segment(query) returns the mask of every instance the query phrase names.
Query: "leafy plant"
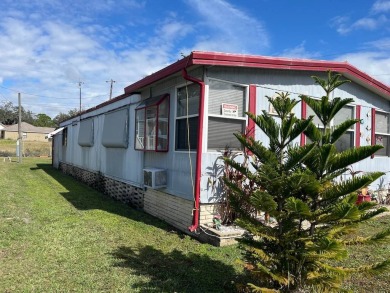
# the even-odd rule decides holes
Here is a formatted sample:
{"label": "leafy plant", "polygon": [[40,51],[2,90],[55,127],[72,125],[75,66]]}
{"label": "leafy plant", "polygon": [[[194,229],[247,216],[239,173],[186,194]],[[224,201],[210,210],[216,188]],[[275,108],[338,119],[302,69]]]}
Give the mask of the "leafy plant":
{"label": "leafy plant", "polygon": [[[371,237],[359,238],[356,242],[343,240],[341,236],[355,227],[360,222],[365,221],[384,211],[384,208],[377,208],[374,203],[367,202],[356,206],[356,190],[366,186],[384,174],[380,172],[368,173],[343,181],[337,179],[349,166],[374,154],[382,146],[368,146],[337,152],[335,144],[346,131],[359,121],[352,119],[330,128],[331,121],[342,107],[350,103],[353,99],[329,98],[332,92],[347,81],[341,79],[341,75],[329,72],[327,80],[316,77],[312,78],[324,89],[325,94],[319,101],[307,96],[299,96],[312,109],[322,123],[323,131],[319,130],[312,122],[313,116],[306,119],[298,119],[291,111],[300,102],[290,98],[287,93],[278,93],[275,99],[268,98],[278,115],[278,121],[265,111],[257,116],[248,112],[249,118],[253,120],[269,139],[268,147],[244,134],[235,134],[239,140],[253,155],[249,164],[237,162],[233,159],[225,157],[225,163],[241,176],[240,182],[230,180],[228,176],[224,176],[224,182],[232,195],[228,198],[239,216],[237,223],[248,231],[248,235],[240,241],[246,246],[246,259],[256,282],[248,285],[254,292],[288,292],[310,287],[317,292],[334,291],[339,292],[343,281],[349,274],[358,271],[380,271],[389,266],[390,260],[353,269],[331,265],[330,260],[339,260],[347,257],[346,246],[355,243],[385,241],[390,233],[390,228]],[[258,220],[257,211],[265,212],[275,219],[275,223],[271,224]],[[303,132],[312,142],[303,146],[294,145],[294,142]],[[254,190],[248,195],[242,182],[253,182]]]}

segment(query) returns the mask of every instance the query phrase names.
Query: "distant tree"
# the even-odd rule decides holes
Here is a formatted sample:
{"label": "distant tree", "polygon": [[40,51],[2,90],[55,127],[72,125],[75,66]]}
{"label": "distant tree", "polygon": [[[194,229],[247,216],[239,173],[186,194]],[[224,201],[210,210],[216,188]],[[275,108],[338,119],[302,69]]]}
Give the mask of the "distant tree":
{"label": "distant tree", "polygon": [[[22,107],[21,111],[22,117],[22,121],[30,124],[34,125],[35,120],[35,116],[30,110],[26,110]],[[18,107],[16,106],[15,105],[16,113],[18,113]]]}
{"label": "distant tree", "polygon": [[17,123],[18,119],[17,113],[14,112],[14,107],[12,103],[13,102],[6,102],[1,106],[0,107],[0,122],[5,125],[11,125]]}
{"label": "distant tree", "polygon": [[75,108],[70,110],[69,109],[68,113],[64,113],[60,112],[59,114],[54,117],[53,121],[57,126],[62,122],[70,118],[78,115],[79,113],[79,109]]}
{"label": "distant tree", "polygon": [[[0,122],[5,125],[12,125],[18,123],[19,110],[18,106],[14,106],[12,102],[6,102],[1,106],[0,107]],[[21,117],[23,122],[26,122],[30,124],[34,124],[35,118],[32,112],[28,110],[25,110],[23,106],[21,108]]]}
{"label": "distant tree", "polygon": [[52,119],[51,117],[43,113],[41,113],[36,115],[36,118],[33,125],[37,126],[38,127],[55,127],[56,125],[56,124]]}

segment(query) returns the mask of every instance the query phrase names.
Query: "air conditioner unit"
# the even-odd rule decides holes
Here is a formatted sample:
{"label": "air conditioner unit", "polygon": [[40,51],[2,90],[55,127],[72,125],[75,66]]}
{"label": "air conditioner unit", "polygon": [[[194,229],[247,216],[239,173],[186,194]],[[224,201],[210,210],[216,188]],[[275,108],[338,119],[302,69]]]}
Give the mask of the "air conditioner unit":
{"label": "air conditioner unit", "polygon": [[155,189],[159,188],[166,187],[167,183],[167,173],[165,169],[151,168],[146,168],[142,171],[144,171],[144,185],[151,188]]}

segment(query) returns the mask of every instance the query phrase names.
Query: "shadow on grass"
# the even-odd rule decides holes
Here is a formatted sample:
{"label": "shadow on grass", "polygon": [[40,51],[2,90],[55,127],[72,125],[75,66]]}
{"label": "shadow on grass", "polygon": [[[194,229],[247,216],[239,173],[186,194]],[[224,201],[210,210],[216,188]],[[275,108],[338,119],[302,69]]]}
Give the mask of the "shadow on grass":
{"label": "shadow on grass", "polygon": [[131,269],[132,274],[143,276],[145,281],[142,280],[133,285],[133,289],[142,292],[235,292],[235,285],[238,277],[233,268],[217,260],[214,260],[205,255],[196,254],[191,252],[186,254],[175,249],[167,254],[150,246],[145,246],[140,248],[120,247],[112,253],[113,257],[119,261],[114,266]]}
{"label": "shadow on grass", "polygon": [[[155,248],[156,246],[147,245],[134,248],[122,246],[109,253],[115,262],[113,266],[120,268],[128,269],[130,274],[137,276],[132,288],[138,292],[236,292],[234,283],[246,277],[234,270],[233,266],[212,258],[205,253],[184,253],[176,248],[169,252],[164,252]],[[132,208],[101,193],[54,168],[49,164],[39,164],[30,170],[42,170],[68,190],[60,194],[78,210],[89,210],[98,209],[165,230],[177,233],[179,238],[184,238],[184,234],[176,230],[166,223],[143,212]]]}
{"label": "shadow on grass", "polygon": [[183,237],[183,235],[177,231],[173,227],[158,219],[149,215],[142,211],[136,210],[127,205],[109,197],[70,176],[63,173],[57,169],[53,168],[51,164],[37,164],[37,167],[29,168],[32,170],[42,170],[69,191],[60,193],[66,200],[79,210],[90,210],[97,209],[101,210],[147,224],[166,230],[172,230],[179,233],[179,236]]}

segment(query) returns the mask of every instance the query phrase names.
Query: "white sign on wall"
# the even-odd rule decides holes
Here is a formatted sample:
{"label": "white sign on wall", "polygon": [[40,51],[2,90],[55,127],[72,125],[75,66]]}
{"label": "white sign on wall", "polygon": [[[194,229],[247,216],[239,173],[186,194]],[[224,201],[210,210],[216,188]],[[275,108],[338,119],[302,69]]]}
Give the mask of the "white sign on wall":
{"label": "white sign on wall", "polygon": [[234,117],[238,117],[238,105],[232,104],[230,104],[222,103],[222,114],[223,116]]}

